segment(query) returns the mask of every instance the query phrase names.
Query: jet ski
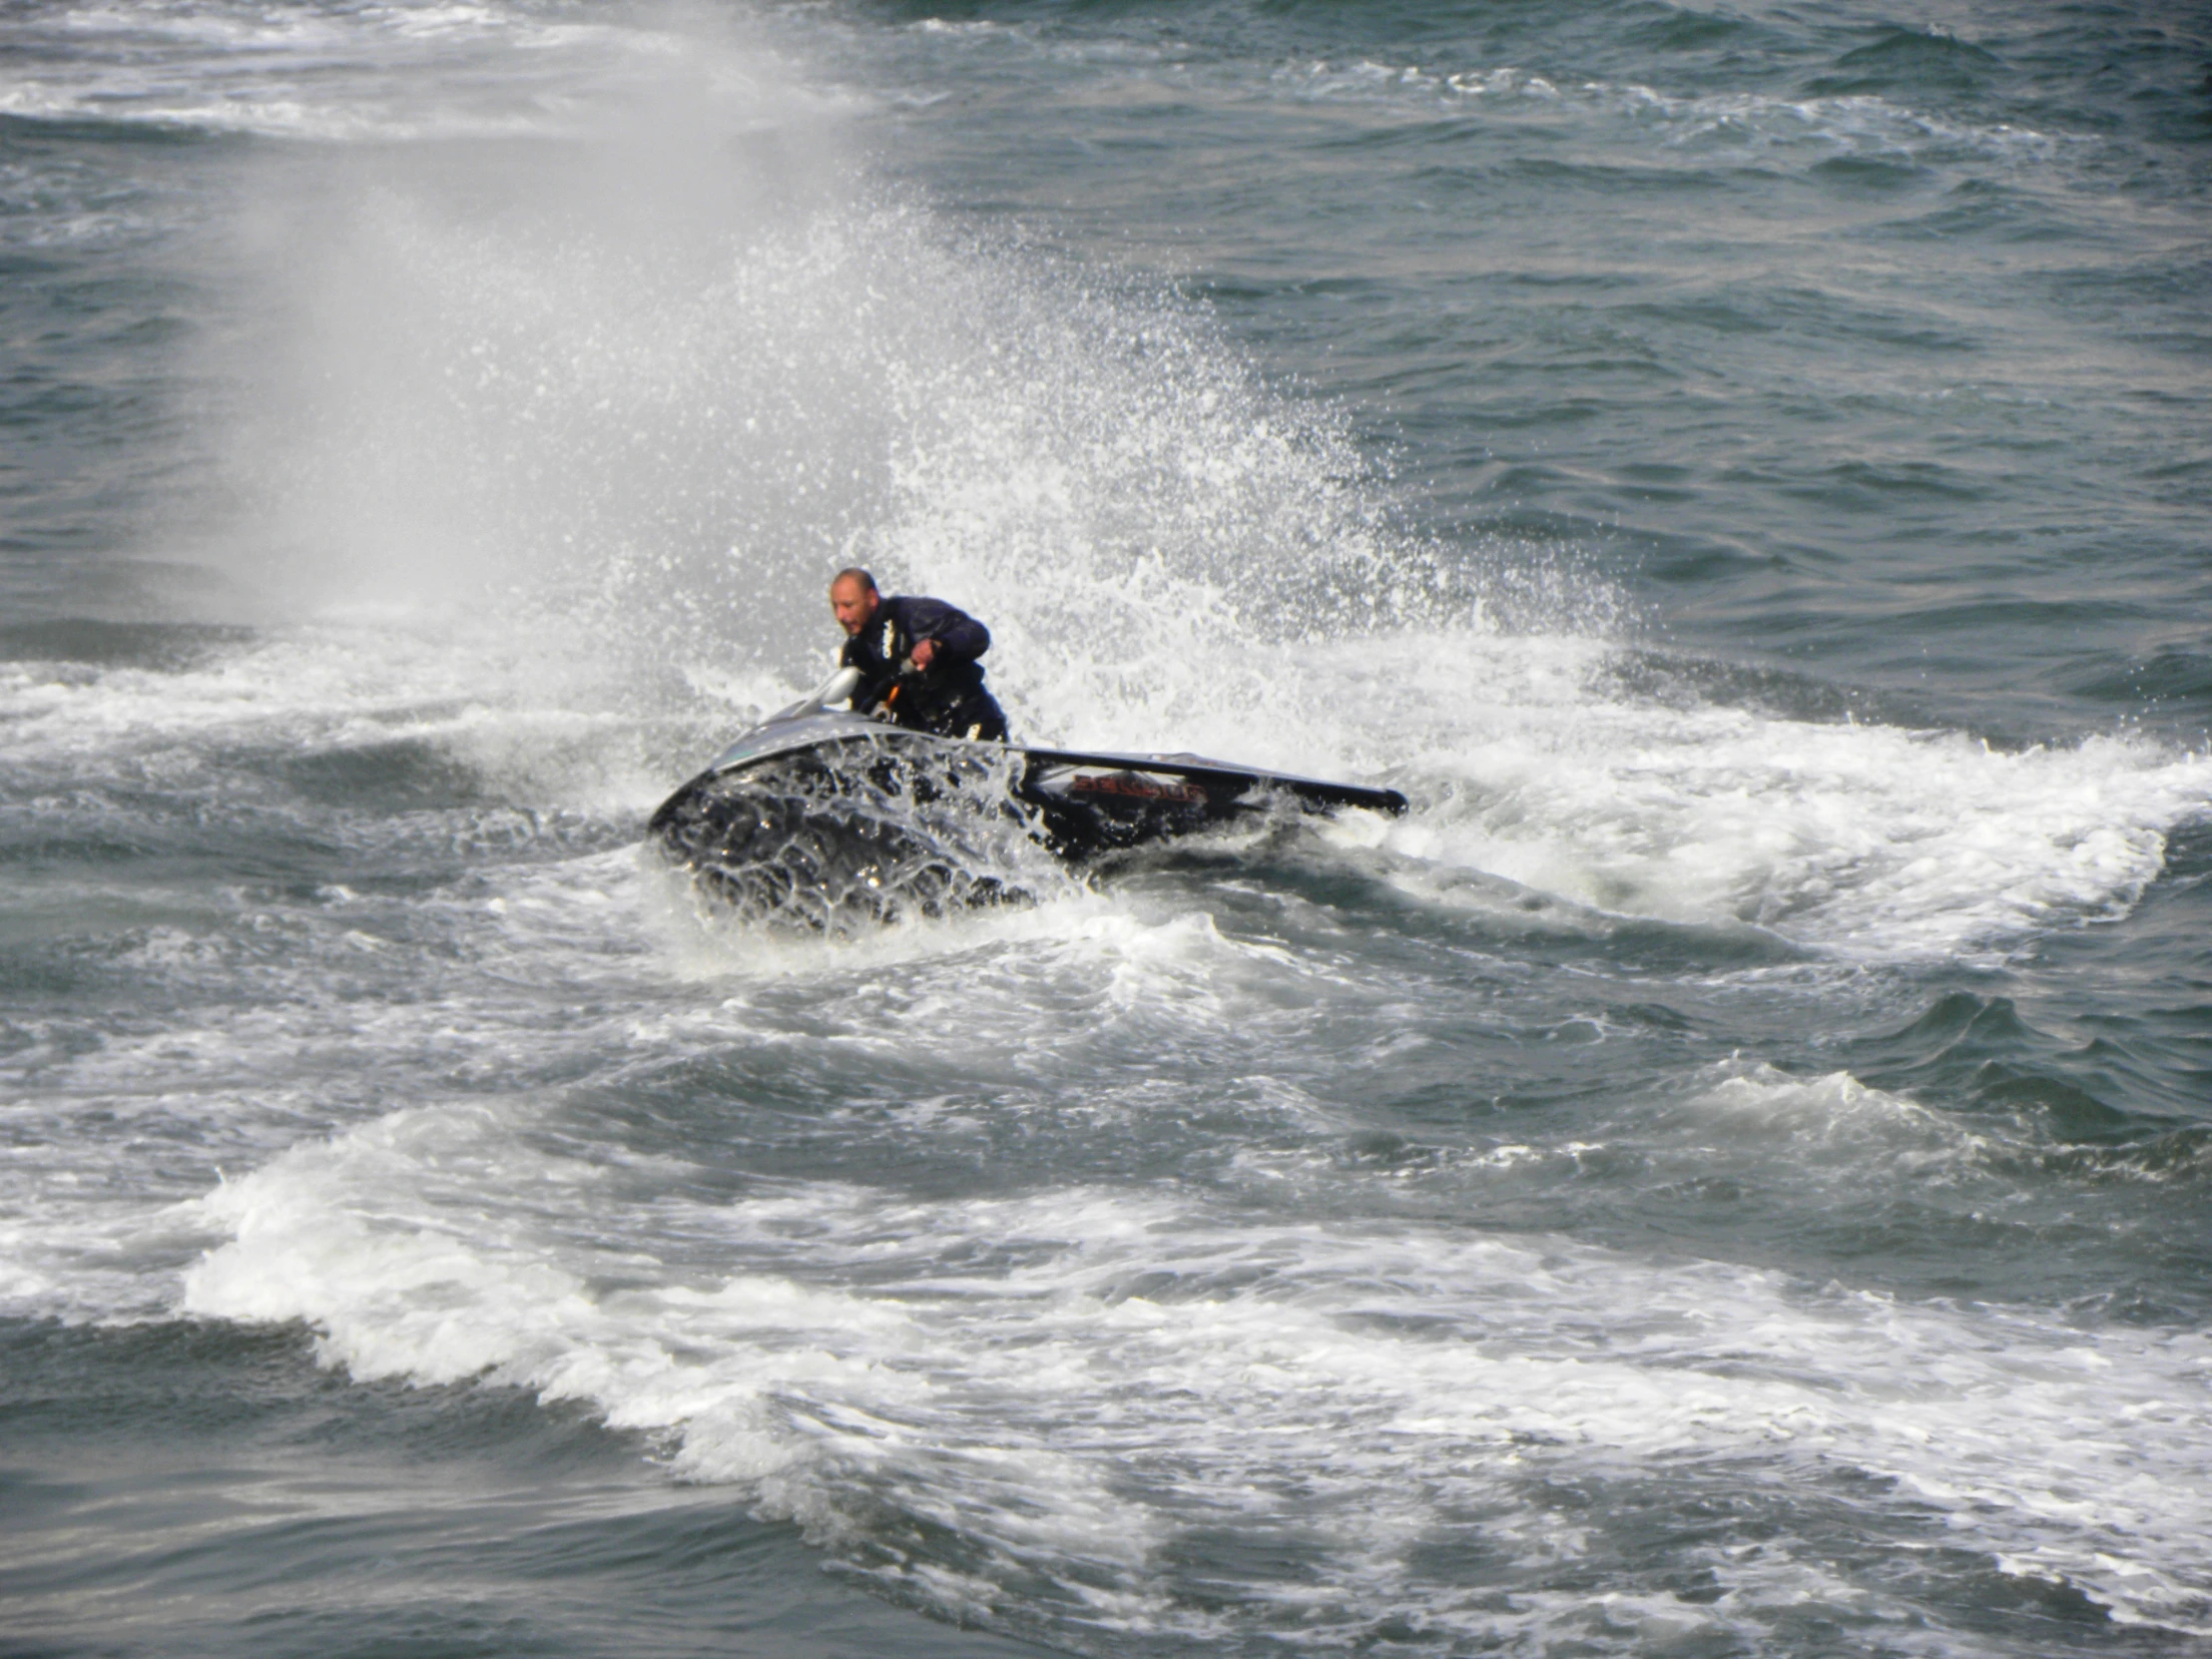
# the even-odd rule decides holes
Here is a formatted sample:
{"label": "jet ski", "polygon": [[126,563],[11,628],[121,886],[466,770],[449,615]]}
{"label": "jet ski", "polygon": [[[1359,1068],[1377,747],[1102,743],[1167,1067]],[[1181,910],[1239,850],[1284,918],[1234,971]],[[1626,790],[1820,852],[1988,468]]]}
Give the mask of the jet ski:
{"label": "jet ski", "polygon": [[649,823],[649,838],[711,895],[752,918],[839,932],[854,921],[883,921],[1030,896],[1037,862],[1081,869],[1123,852],[1285,808],[1322,813],[1348,807],[1400,815],[1408,804],[1397,791],[1327,782],[1179,753],[1135,754],[1056,750],[938,737],[830,707],[849,697],[860,676],[847,668],[811,695],[745,733],[659,808]]}

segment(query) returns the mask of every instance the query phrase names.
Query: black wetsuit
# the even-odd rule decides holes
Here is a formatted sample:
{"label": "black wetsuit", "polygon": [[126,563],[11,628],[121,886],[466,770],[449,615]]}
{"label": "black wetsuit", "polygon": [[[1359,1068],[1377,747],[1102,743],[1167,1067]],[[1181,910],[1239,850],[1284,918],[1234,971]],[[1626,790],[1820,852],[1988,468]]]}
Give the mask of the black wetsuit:
{"label": "black wetsuit", "polygon": [[[864,629],[844,642],[841,664],[859,670],[863,681],[850,700],[853,710],[878,714],[904,727],[950,737],[1003,740],[1007,731],[1004,714],[983,685],[983,670],[977,660],[991,643],[985,626],[955,608],[928,597],[900,596],[882,599]],[[932,659],[926,671],[913,671],[908,660],[914,646],[924,640],[934,641]]]}

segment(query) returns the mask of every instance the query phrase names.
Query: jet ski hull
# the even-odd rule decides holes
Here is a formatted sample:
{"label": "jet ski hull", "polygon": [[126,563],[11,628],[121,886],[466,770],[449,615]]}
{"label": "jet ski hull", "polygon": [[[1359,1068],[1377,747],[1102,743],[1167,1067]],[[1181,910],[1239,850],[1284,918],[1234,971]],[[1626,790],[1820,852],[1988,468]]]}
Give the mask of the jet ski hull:
{"label": "jet ski hull", "polygon": [[1019,868],[1041,849],[1063,864],[1086,865],[1110,855],[1220,827],[1285,802],[1316,813],[1348,806],[1395,814],[1407,805],[1398,793],[1243,768],[1197,756],[1070,752],[944,739],[804,705],[746,734],[656,811],[648,834],[673,861],[692,870],[700,886],[745,915],[821,928],[970,907],[1024,895]]}

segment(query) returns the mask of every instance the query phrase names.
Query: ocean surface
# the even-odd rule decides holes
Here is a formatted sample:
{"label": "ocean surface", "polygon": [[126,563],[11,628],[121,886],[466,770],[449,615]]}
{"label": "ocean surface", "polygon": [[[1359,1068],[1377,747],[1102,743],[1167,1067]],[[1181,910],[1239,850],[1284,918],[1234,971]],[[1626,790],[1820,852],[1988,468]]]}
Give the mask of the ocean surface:
{"label": "ocean surface", "polygon": [[[2212,1623],[2212,17],[2158,0],[1374,0],[591,5],[553,0],[12,0],[0,9],[0,1656],[942,1657],[2200,1655]],[[984,619],[992,684],[1026,740],[1196,752],[1403,790],[1408,816],[1268,821],[978,914],[816,938],[722,915],[640,846],[656,802],[832,660],[827,577],[847,562]]]}

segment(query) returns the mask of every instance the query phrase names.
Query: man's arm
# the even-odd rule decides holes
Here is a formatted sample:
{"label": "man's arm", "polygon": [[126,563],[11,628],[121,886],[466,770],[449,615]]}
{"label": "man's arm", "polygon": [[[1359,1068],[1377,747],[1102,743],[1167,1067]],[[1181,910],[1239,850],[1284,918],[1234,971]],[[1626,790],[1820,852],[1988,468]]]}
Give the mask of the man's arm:
{"label": "man's arm", "polygon": [[984,625],[948,604],[927,598],[914,598],[903,601],[905,629],[914,642],[910,652],[917,666],[926,668],[939,656],[959,661],[973,661],[989,650],[990,636]]}

